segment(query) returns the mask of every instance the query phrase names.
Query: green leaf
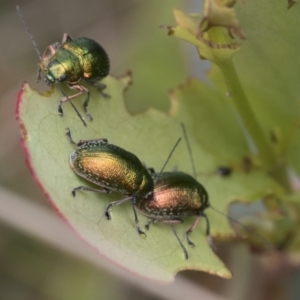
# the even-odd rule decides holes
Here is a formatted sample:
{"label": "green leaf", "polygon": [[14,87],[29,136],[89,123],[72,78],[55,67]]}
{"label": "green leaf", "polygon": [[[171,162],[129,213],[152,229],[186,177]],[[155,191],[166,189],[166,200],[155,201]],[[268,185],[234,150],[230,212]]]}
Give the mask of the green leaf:
{"label": "green leaf", "polygon": [[[74,149],[65,136],[65,128],[70,127],[74,140],[106,137],[111,142],[134,153],[149,166],[160,169],[165,161],[168,154],[180,134],[180,126],[175,120],[158,111],[150,110],[146,113],[133,116],[129,115],[124,108],[123,91],[127,86],[130,78],[126,76],[120,80],[109,77],[105,82],[108,86],[107,92],[111,95],[111,99],[107,100],[102,98],[97,91],[91,89],[91,100],[89,108],[95,121],[88,123],[88,127],[84,127],[68,103],[64,105],[64,117],[59,117],[57,113],[57,102],[61,97],[61,93],[56,89],[44,96],[32,90],[26,83],[21,91],[17,110],[18,121],[22,130],[23,145],[28,163],[36,180],[58,212],[77,233],[103,256],[126,269],[143,277],[163,281],[172,281],[175,273],[184,269],[194,269],[201,270],[227,278],[232,275],[211,250],[201,229],[193,235],[194,240],[198,247],[189,250],[190,254],[190,259],[186,261],[180,247],[172,233],[170,226],[160,224],[152,227],[145,238],[140,237],[135,231],[131,206],[127,204],[113,209],[111,222],[106,220],[103,213],[106,206],[111,200],[122,199],[121,195],[102,195],[91,193],[78,192],[75,199],[71,194],[71,190],[78,185],[89,185],[74,174],[69,165],[68,156]],[[182,239],[188,224],[184,226],[177,226],[179,235]],[[146,223],[146,219],[141,216],[141,224]],[[178,148],[178,156],[182,150]],[[80,101],[76,99],[77,106]]]}
{"label": "green leaf", "polygon": [[[150,167],[160,170],[176,141],[182,134],[179,120],[186,124],[197,168],[202,175],[198,178],[208,189],[212,205],[225,213],[229,203],[238,197],[252,199],[253,195],[263,193],[266,189],[273,190],[279,189],[275,183],[262,173],[258,172],[246,174],[243,169],[234,164],[235,174],[229,178],[220,178],[214,174],[215,168],[220,164],[237,162],[242,157],[248,153],[243,135],[226,105],[215,106],[217,99],[222,96],[197,81],[191,81],[172,92],[172,107],[169,115],[150,108],[142,114],[130,115],[125,109],[123,93],[130,82],[130,76],[119,79],[108,77],[104,80],[110,99],[103,99],[95,89],[89,87],[91,94],[89,109],[94,119],[85,128],[68,102],[63,105],[64,117],[59,117],[57,111],[58,101],[62,96],[59,90],[55,89],[43,95],[33,90],[25,83],[20,93],[17,108],[17,117],[22,133],[22,143],[28,164],[35,179],[57,211],[78,234],[104,257],[140,276],[165,282],[172,281],[176,272],[187,269],[200,270],[226,278],[231,277],[231,273],[211,250],[205,236],[205,222],[201,222],[191,236],[196,248],[188,248],[190,258],[185,260],[181,249],[173,234],[169,225],[163,224],[153,225],[145,238],[139,237],[135,230],[131,205],[126,204],[113,208],[111,221],[106,220],[103,213],[106,206],[113,200],[120,199],[125,196],[115,194],[101,195],[88,192],[78,192],[75,199],[70,193],[73,188],[80,185],[94,186],[75,175],[69,165],[68,156],[74,149],[65,136],[65,129],[69,127],[75,140],[85,139],[106,138],[113,143],[135,154]],[[191,174],[190,158],[186,146],[182,142],[170,160],[166,170],[178,169]],[[229,236],[234,234],[225,218],[214,211],[208,209],[213,235]],[[188,218],[184,224],[175,225],[179,235],[184,242],[184,234],[195,218]],[[78,97],[73,101],[80,111],[84,98]],[[140,216],[141,225],[146,223],[146,218]]]}

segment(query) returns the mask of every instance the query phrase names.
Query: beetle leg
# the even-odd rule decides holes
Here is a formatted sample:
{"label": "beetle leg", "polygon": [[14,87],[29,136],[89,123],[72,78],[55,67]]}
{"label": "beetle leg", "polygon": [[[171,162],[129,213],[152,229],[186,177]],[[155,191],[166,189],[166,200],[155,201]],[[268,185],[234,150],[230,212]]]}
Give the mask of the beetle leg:
{"label": "beetle leg", "polygon": [[104,88],[105,90],[107,86],[104,84],[100,82],[96,82],[96,83],[91,84],[98,89],[98,90],[104,98],[109,99],[110,97],[110,95],[104,92]]}
{"label": "beetle leg", "polygon": [[126,198],[112,202],[106,207],[105,211],[105,215],[108,220],[112,219],[111,218],[110,213],[110,209],[115,206],[117,206],[126,202],[130,200],[132,200],[132,205],[134,213],[135,221],[135,225],[137,232],[141,235],[146,235],[140,228],[138,224],[139,223],[135,207],[135,202],[134,204],[133,197],[135,196],[131,196]]}
{"label": "beetle leg", "polygon": [[108,220],[112,219],[111,218],[110,213],[110,209],[115,206],[117,206],[126,202],[130,200],[132,200],[132,196],[119,200],[111,202],[106,208],[105,211],[105,215]]}
{"label": "beetle leg", "polygon": [[72,194],[75,198],[76,194],[76,191],[79,190],[84,191],[88,191],[100,193],[107,194],[111,193],[111,190],[107,189],[108,188],[99,189],[91,188],[83,186],[79,186],[75,188],[72,190]]}
{"label": "beetle leg", "polygon": [[102,145],[108,144],[108,140],[105,138],[94,139],[88,140],[81,140],[77,143],[74,141],[71,135],[70,129],[68,128],[66,128],[65,131],[65,133],[70,143],[71,143],[77,147],[78,147],[84,144],[92,142],[101,142]]}
{"label": "beetle leg", "polygon": [[207,240],[209,244],[213,251],[216,251],[217,249],[212,240],[212,238],[210,234],[210,225],[209,220],[207,216],[204,212],[200,212],[202,213],[198,216],[203,216],[205,218],[206,222],[206,234]]}
{"label": "beetle leg", "polygon": [[216,249],[215,245],[213,243],[210,233],[210,225],[209,220],[207,216],[204,212],[200,212],[199,216],[197,218],[190,228],[186,231],[186,237],[187,241],[190,246],[194,247],[195,245],[189,238],[189,236],[192,232],[197,226],[199,222],[201,217],[204,217],[206,221],[206,236],[209,244],[211,248],[215,251]]}
{"label": "beetle leg", "polygon": [[64,33],[63,36],[62,40],[62,44],[64,44],[64,43],[72,41],[73,39],[68,33]]}
{"label": "beetle leg", "polygon": [[[79,117],[85,127],[86,125],[87,127],[86,123],[79,112],[76,107],[72,102],[69,97],[66,95],[65,94],[62,89],[60,85],[57,85],[61,92],[67,100],[70,100],[69,102],[76,113],[78,117]],[[59,102],[58,111],[59,115],[61,115],[62,117],[63,113],[62,107],[62,103],[61,101]]]}
{"label": "beetle leg", "polygon": [[76,142],[74,142],[73,137],[72,139],[71,133],[69,128],[66,128],[65,131],[65,133],[67,137],[70,142],[71,143],[75,145],[76,146],[78,146]]}
{"label": "beetle leg", "polygon": [[45,49],[45,50],[42,56],[42,61],[44,61],[44,59],[51,57],[56,53],[60,46],[59,43],[54,43],[50,45]]}
{"label": "beetle leg", "polygon": [[65,102],[77,97],[83,93],[87,93],[87,97],[84,103],[84,110],[89,120],[92,120],[92,116],[88,113],[87,108],[87,106],[86,101],[87,103],[89,102],[90,94],[88,89],[80,85],[76,85],[78,84],[74,85],[68,85],[70,89],[80,90],[79,91],[79,92],[73,95],[67,96],[64,97],[60,99],[58,107],[58,111],[60,115],[63,115],[63,111],[62,106],[63,102]]}
{"label": "beetle leg", "polygon": [[173,225],[171,223],[170,225],[171,227],[173,232],[177,239],[184,253],[186,261],[188,258],[188,253],[186,249],[179,238],[175,229]]}
{"label": "beetle leg", "polygon": [[196,245],[189,239],[189,236],[191,233],[197,226],[201,217],[202,216],[198,216],[194,223],[192,225],[186,232],[186,239],[189,245],[193,247]]}
{"label": "beetle leg", "polygon": [[139,235],[143,235],[146,236],[145,232],[143,232],[140,228],[139,224],[138,224],[139,222],[136,211],[134,202],[132,200],[132,207],[134,212],[135,222],[135,226],[137,231]]}
{"label": "beetle leg", "polygon": [[154,223],[158,223],[160,221],[156,219],[149,219],[147,223],[146,222],[145,227],[148,231],[150,229],[150,225]]}
{"label": "beetle leg", "polygon": [[91,115],[88,111],[87,108],[89,101],[90,97],[90,93],[88,89],[80,85],[70,85],[69,87],[72,89],[78,89],[80,92],[76,94],[71,96],[73,98],[79,96],[81,93],[86,92],[87,94],[87,96],[83,104],[84,112],[85,110],[86,115],[91,122],[93,119]]}

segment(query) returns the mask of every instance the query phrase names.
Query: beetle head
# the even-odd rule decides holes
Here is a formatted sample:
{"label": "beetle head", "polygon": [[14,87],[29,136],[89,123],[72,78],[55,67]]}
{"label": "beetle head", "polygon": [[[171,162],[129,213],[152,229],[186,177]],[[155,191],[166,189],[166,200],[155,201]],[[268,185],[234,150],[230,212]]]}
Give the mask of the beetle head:
{"label": "beetle head", "polygon": [[44,80],[47,84],[52,85],[50,84],[61,82],[65,80],[66,80],[66,72],[62,64],[61,65],[58,61],[54,60],[55,61],[50,62],[47,68],[46,74],[44,78]]}

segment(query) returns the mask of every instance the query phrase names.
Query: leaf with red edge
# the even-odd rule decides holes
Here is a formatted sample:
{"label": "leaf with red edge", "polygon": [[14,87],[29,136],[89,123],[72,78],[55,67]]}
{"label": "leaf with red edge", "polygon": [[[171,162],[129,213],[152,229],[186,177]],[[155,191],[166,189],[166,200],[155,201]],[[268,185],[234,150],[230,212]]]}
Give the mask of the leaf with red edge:
{"label": "leaf with red edge", "polygon": [[[69,166],[69,154],[75,149],[65,137],[65,129],[69,127],[75,141],[82,139],[108,138],[109,142],[117,145],[135,154],[144,162],[158,170],[161,168],[175,142],[181,134],[179,122],[174,118],[161,112],[150,109],[145,113],[132,116],[126,110],[124,104],[123,93],[130,81],[130,77],[126,76],[120,79],[108,77],[105,81],[110,99],[103,99],[97,90],[90,88],[91,94],[89,109],[94,119],[92,122],[87,121],[87,128],[83,125],[68,102],[63,105],[64,117],[59,117],[57,111],[57,104],[62,95],[60,91],[56,88],[42,95],[24,84],[22,90],[19,94],[17,106],[17,118],[22,134],[22,144],[28,165],[36,181],[56,210],[81,238],[94,248],[104,257],[130,271],[143,277],[165,282],[172,281],[176,272],[186,269],[202,270],[226,278],[231,277],[231,273],[211,250],[206,240],[203,225],[192,236],[197,247],[188,250],[191,258],[184,260],[183,253],[171,230],[170,226],[163,224],[153,225],[146,238],[139,236],[134,227],[134,221],[131,204],[125,204],[112,209],[112,220],[108,221],[104,216],[104,209],[110,201],[125,197],[116,193],[109,195],[101,195],[88,192],[78,192],[75,198],[70,194],[73,188],[80,185],[93,186],[76,175]],[[186,153],[185,147],[179,147],[170,163],[170,168],[183,166],[181,159]],[[182,239],[192,220],[183,226],[176,226],[179,235]],[[72,101],[82,113],[81,103],[84,99],[79,97]],[[146,223],[146,218],[140,216],[141,225]]]}

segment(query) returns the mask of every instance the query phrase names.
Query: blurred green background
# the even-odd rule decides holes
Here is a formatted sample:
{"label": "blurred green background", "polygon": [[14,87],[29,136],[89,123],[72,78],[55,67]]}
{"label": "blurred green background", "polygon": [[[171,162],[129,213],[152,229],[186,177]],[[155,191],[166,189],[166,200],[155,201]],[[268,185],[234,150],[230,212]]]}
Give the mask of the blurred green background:
{"label": "blurred green background", "polygon": [[76,1],[60,0],[50,1],[26,0],[0,1],[0,36],[1,40],[0,55],[1,88],[0,110],[0,299],[121,299],[264,299],[264,291],[272,286],[274,299],[284,299],[285,292],[281,289],[282,285],[276,287],[276,281],[286,282],[289,277],[281,277],[276,272],[271,280],[258,264],[257,258],[251,257],[245,246],[218,244],[218,253],[230,268],[234,270],[235,276],[233,280],[227,281],[207,274],[196,272],[182,272],[176,279],[173,285],[165,286],[152,282],[146,282],[113,266],[97,255],[80,241],[55,214],[43,195],[32,179],[26,164],[20,145],[20,132],[14,116],[16,96],[24,79],[40,91],[47,89],[43,83],[36,83],[37,55],[15,10],[15,5],[19,5],[41,52],[50,44],[61,39],[64,31],[74,37],[85,36],[94,39],[103,45],[111,59],[111,74],[118,76],[124,74],[126,70],[132,70],[134,83],[126,93],[126,104],[130,112],[136,113],[150,106],[167,111],[169,107],[168,90],[185,81],[188,76],[195,75],[205,79],[204,73],[209,67],[207,62],[199,61],[196,51],[193,47],[168,36],[159,26],[174,24],[172,9],[179,8],[189,11],[201,11],[202,1],[190,0],[128,0]]}

